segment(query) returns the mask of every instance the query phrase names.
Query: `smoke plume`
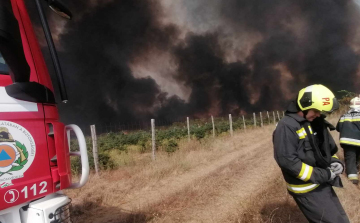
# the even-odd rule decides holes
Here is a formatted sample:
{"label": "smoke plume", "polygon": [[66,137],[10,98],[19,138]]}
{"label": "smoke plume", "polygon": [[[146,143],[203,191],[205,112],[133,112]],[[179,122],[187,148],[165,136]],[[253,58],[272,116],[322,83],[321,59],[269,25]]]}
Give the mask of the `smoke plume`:
{"label": "smoke plume", "polygon": [[294,97],[301,88],[311,84],[323,84],[335,92],[344,89],[351,91],[356,91],[359,78],[359,45],[357,41],[360,31],[358,22],[360,7],[350,0],[306,0],[300,1],[266,0],[185,0],[181,1],[151,0],[139,0],[77,1],[63,0],[74,13],[74,19],[64,24],[56,21],[60,18],[51,17],[51,25],[58,27],[56,35],[70,100],[70,104],[60,105],[62,120],[67,123],[88,124],[110,122],[125,122],[129,120],[147,120],[151,118],[171,119],[188,116],[203,117],[210,115],[222,115],[231,113],[235,115],[264,110],[284,110],[287,103]]}

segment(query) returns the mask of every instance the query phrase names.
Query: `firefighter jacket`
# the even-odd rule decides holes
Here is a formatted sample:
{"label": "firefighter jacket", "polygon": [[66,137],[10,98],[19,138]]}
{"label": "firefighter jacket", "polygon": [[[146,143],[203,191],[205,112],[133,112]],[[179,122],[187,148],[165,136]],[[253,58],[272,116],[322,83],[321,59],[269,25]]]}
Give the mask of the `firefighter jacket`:
{"label": "firefighter jacket", "polygon": [[[328,130],[329,127],[334,129],[331,124],[325,121],[323,117],[314,119],[314,124],[310,124],[306,119],[298,115],[295,102],[292,102],[284,116],[279,122],[273,134],[274,153],[274,157],[281,169],[285,180],[287,184],[287,188],[290,194],[302,194],[310,192],[322,185],[327,184],[331,175],[329,167],[332,162],[340,162],[334,154],[337,152],[337,147]],[[337,182],[341,179],[338,177]]]}
{"label": "firefighter jacket", "polygon": [[343,115],[342,115],[337,124],[336,129],[340,134],[340,144],[342,145],[346,145],[359,146],[360,148],[360,111],[358,110],[352,109]]}

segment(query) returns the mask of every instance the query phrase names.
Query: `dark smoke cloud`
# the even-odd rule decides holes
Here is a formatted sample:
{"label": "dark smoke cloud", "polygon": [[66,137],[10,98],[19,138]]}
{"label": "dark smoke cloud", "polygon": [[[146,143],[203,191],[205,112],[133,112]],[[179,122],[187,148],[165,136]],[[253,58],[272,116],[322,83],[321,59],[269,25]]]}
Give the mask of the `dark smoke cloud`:
{"label": "dark smoke cloud", "polygon": [[[350,8],[355,7],[353,1],[329,1],[325,0],[309,1],[283,1],[277,0],[269,1],[251,0],[236,1],[226,1],[222,9],[225,19],[243,31],[256,32],[261,33],[263,40],[255,46],[247,62],[253,65],[252,84],[266,91],[263,87],[271,89],[268,95],[261,94],[263,98],[259,100],[260,104],[276,102],[276,98],[281,99],[281,91],[276,92],[275,84],[279,82],[279,75],[274,71],[273,66],[283,62],[290,71],[294,79],[291,88],[297,89],[305,85],[320,83],[325,85],[334,90],[346,89],[356,91],[354,84],[359,63],[359,57],[349,45],[350,34],[354,28],[353,15]],[[305,22],[306,26],[299,35],[296,25],[290,23],[293,18],[299,18]],[[262,83],[257,83],[264,78],[267,80]],[[275,108],[268,104],[265,108]],[[276,97],[269,101],[269,96]]]}
{"label": "dark smoke cloud", "polygon": [[240,62],[227,64],[224,60],[224,54],[218,42],[218,36],[214,34],[209,34],[201,36],[191,34],[185,39],[185,43],[174,48],[174,54],[178,61],[178,69],[177,80],[182,81],[192,89],[192,93],[188,105],[191,109],[191,114],[207,114],[213,106],[217,107],[220,114],[225,114],[231,110],[230,107],[234,105],[238,105],[242,107],[249,107],[248,97],[244,88],[245,83],[244,78],[249,75],[250,71],[244,64]]}
{"label": "dark smoke cloud", "polygon": [[[264,0],[188,0],[181,3],[190,13],[183,19],[192,24],[188,31],[175,22],[165,24],[161,22],[168,19],[160,1],[149,0],[69,1],[64,1],[74,13],[74,21],[67,23],[59,37],[62,50],[60,54],[70,98],[70,104],[59,106],[63,121],[84,124],[112,122],[125,122],[131,120],[146,120],[153,118],[171,119],[180,117],[234,114],[264,110],[283,110],[289,99],[295,96],[300,88],[313,84],[321,83],[336,91],[343,89],[356,92],[355,81],[358,77],[359,56],[350,45],[353,31],[358,26],[352,21],[359,13],[353,1],[327,0],[306,0],[300,1]],[[136,78],[130,66],[135,60],[140,67],[142,59],[156,56],[160,52],[167,53],[176,66],[174,74],[170,74],[174,80],[192,91],[187,101],[176,95],[172,96],[161,90],[161,83],[157,83],[153,77]],[[241,55],[242,58],[228,60],[230,54]],[[185,38],[180,36],[185,32]]]}
{"label": "dark smoke cloud", "polygon": [[[110,122],[117,121],[122,122],[143,119],[149,120],[157,112],[156,108],[164,95],[159,89],[159,87],[151,77],[135,79],[129,67],[129,62],[140,54],[145,54],[155,48],[162,50],[171,47],[172,36],[176,36],[176,28],[169,26],[161,28],[156,19],[156,14],[162,11],[159,5],[145,1],[126,0],[115,3],[111,2],[92,12],[82,15],[81,21],[74,24],[69,23],[66,29],[67,33],[61,36],[61,43],[64,50],[61,54],[64,66],[64,73],[68,75],[67,80],[69,95],[73,97],[69,105],[61,106],[62,111],[66,114],[64,118],[89,123]],[[170,101],[162,102],[162,106],[174,104],[181,107],[182,101],[174,97]],[[76,110],[78,114],[70,114]]]}

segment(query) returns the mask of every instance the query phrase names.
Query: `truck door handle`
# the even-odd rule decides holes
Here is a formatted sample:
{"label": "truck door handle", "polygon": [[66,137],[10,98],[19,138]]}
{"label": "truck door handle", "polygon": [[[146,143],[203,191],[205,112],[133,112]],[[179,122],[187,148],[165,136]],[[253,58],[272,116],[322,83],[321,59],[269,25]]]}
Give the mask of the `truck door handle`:
{"label": "truck door handle", "polygon": [[[87,151],[85,138],[82,131],[81,130],[77,125],[67,125],[66,128],[67,133],[68,137],[68,141],[69,145],[70,145],[70,139],[69,134],[70,136],[70,131],[74,132],[77,138],[79,145],[79,151],[71,152],[70,151],[70,156],[78,156],[80,157],[82,169],[80,181],[77,183],[72,183],[69,188],[79,188],[85,185],[88,180],[89,176],[89,165]],[[69,147],[70,150],[70,146]]]}

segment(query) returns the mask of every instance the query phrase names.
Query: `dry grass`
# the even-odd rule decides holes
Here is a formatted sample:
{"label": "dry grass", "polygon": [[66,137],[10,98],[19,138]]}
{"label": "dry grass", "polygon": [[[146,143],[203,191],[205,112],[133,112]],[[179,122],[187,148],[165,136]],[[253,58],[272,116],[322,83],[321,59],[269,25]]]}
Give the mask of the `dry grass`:
{"label": "dry grass", "polygon": [[[100,177],[92,175],[86,186],[77,190],[69,190],[65,192],[73,199],[73,222],[119,223],[130,222],[306,222],[293,200],[287,193],[286,188],[279,169],[274,161],[271,137],[274,125],[251,130],[235,132],[234,138],[226,135],[214,139],[210,138],[202,141],[180,142],[180,149],[172,155],[158,152],[156,161],[152,163],[150,154],[140,154],[136,152],[121,154],[114,151],[112,160],[123,164],[118,170],[102,172]],[[359,189],[347,181],[343,175],[344,189],[336,190],[352,222],[360,222],[360,218],[357,211],[360,201]]]}
{"label": "dry grass", "polygon": [[291,222],[296,223],[303,222],[307,222],[305,218],[300,211],[292,198],[288,193],[286,189],[286,185],[282,177],[278,177],[275,181],[269,183],[267,189],[260,192],[258,196],[253,198],[248,206],[242,213],[237,216],[236,222],[262,222],[266,223],[281,222]]}

